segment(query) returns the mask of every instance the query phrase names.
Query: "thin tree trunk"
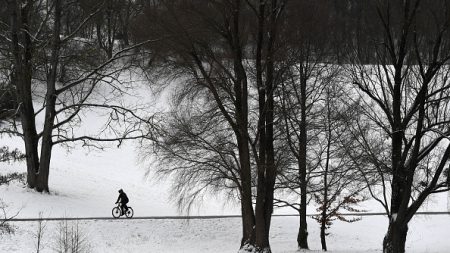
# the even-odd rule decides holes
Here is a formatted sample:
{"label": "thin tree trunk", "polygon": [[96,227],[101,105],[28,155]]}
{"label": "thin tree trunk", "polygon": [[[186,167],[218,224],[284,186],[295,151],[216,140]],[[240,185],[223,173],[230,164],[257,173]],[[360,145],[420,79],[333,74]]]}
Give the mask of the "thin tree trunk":
{"label": "thin tree trunk", "polygon": [[11,13],[11,47],[14,58],[13,82],[16,87],[20,115],[22,126],[23,136],[25,147],[27,166],[27,183],[29,188],[34,188],[36,184],[36,174],[39,169],[38,144],[38,137],[35,125],[34,109],[32,101],[31,86],[32,66],[31,62],[32,54],[32,48],[30,34],[28,31],[28,13],[32,3],[28,3],[23,7],[16,1],[10,1],[9,6]]}
{"label": "thin tree trunk", "polygon": [[[322,220],[321,224],[320,228],[320,232],[321,246],[323,251],[327,251],[326,236],[326,224],[325,220]],[[322,215],[322,219],[324,218],[323,213]]]}
{"label": "thin tree trunk", "polygon": [[40,192],[42,191],[49,192],[48,180],[52,149],[53,145],[52,138],[52,133],[56,114],[55,110],[56,94],[56,87],[55,87],[57,76],[57,72],[59,60],[60,41],[61,19],[61,0],[55,0],[55,17],[53,35],[53,40],[51,62],[51,67],[47,77],[47,84],[46,105],[44,126],[42,138],[40,168],[37,181],[36,190]]}
{"label": "thin tree trunk", "polygon": [[243,234],[241,242],[241,247],[247,244],[253,244],[255,239],[254,226],[255,228],[255,219],[253,207],[252,202],[251,179],[251,172],[249,158],[249,153],[248,142],[244,143],[245,137],[243,142],[238,140],[238,146],[240,158],[241,171],[240,172],[242,188],[241,193],[241,209],[243,230]]}
{"label": "thin tree trunk", "polygon": [[[307,238],[308,238],[307,225],[307,184],[306,178],[307,170],[306,162],[307,156],[307,139],[306,116],[306,76],[305,78],[301,72],[300,88],[301,104],[301,118],[300,129],[299,152],[299,157],[298,161],[299,167],[300,194],[300,208],[299,212],[300,220],[300,225],[297,240],[299,249],[309,249]],[[300,66],[302,72],[303,72],[302,66]]]}
{"label": "thin tree trunk", "polygon": [[106,13],[107,27],[107,51],[108,58],[112,58],[113,53],[114,41],[114,35],[115,25],[113,21],[112,12],[112,7],[110,6],[111,9],[108,9]]}
{"label": "thin tree trunk", "polygon": [[297,240],[299,249],[309,249],[308,242],[307,238],[308,238],[307,218],[306,213],[307,215],[307,198],[306,189],[307,191],[306,183],[306,179],[305,172],[301,172],[300,175],[300,200],[299,219],[300,223],[298,235]]}
{"label": "thin tree trunk", "polygon": [[330,162],[331,138],[332,138],[331,119],[329,90],[327,88],[327,101],[326,99],[327,106],[327,121],[326,125],[327,129],[327,144],[326,157],[325,170],[323,176],[323,195],[321,215],[321,223],[320,234],[322,250],[327,251],[326,238],[326,227],[328,218],[327,217],[328,201],[329,203],[328,194],[329,187],[328,184],[328,177]]}
{"label": "thin tree trunk", "polygon": [[132,2],[128,0],[125,8],[126,8],[124,16],[120,15],[119,14],[120,20],[119,22],[122,23],[122,35],[123,45],[124,47],[128,47],[129,45],[129,30],[131,11],[132,6],[131,8]]}
{"label": "thin tree trunk", "polygon": [[[266,155],[266,172],[265,186],[264,214],[265,214],[264,221],[264,225],[265,227],[264,232],[265,244],[262,248],[267,250],[264,252],[270,252],[270,244],[269,237],[270,233],[271,221],[273,210],[274,187],[276,178],[277,170],[275,165],[274,138],[274,131],[273,126],[274,122],[274,113],[273,86],[271,81],[267,86],[268,88],[269,94],[267,94],[267,107],[268,109],[266,113]],[[272,80],[271,74],[269,74],[270,80]]]}

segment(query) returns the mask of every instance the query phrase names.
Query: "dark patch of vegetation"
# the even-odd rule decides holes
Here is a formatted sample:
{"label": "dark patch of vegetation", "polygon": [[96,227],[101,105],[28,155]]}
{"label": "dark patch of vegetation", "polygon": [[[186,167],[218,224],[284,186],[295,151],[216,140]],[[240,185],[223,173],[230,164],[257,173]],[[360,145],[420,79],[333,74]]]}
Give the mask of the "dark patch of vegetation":
{"label": "dark patch of vegetation", "polygon": [[25,183],[26,174],[24,173],[19,173],[15,172],[13,173],[9,173],[5,175],[0,175],[0,185],[7,184],[8,184],[13,181],[16,180],[20,182]]}
{"label": "dark patch of vegetation", "polygon": [[11,150],[6,146],[2,146],[4,147],[0,147],[0,162],[9,162],[13,161],[14,162],[23,160],[26,156],[21,151],[17,149]]}

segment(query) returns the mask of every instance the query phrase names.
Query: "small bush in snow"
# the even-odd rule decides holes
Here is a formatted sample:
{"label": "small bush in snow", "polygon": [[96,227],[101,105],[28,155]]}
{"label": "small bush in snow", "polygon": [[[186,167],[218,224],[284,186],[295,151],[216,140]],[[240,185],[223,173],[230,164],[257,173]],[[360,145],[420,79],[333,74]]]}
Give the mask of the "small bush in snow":
{"label": "small bush in snow", "polygon": [[2,146],[4,147],[0,147],[0,162],[15,162],[24,160],[26,156],[22,152],[17,149],[11,150],[6,146]]}
{"label": "small bush in snow", "polygon": [[25,178],[26,174],[25,173],[21,173],[13,172],[15,173],[11,173],[4,175],[0,175],[0,185],[4,184],[8,184],[13,181],[16,180],[22,183],[25,183]]}
{"label": "small bush in snow", "polygon": [[14,233],[14,227],[7,222],[7,220],[2,220],[0,223],[0,235],[5,233],[8,234]]}
{"label": "small bush in snow", "polygon": [[35,233],[33,235],[35,236],[36,240],[35,245],[36,253],[40,253],[43,248],[43,240],[46,228],[46,223],[43,218],[42,212],[39,212],[39,216],[37,229]]}
{"label": "small bush in snow", "polygon": [[78,222],[69,222],[66,220],[59,222],[57,233],[55,236],[56,241],[55,242],[55,251],[59,253],[87,253],[91,252],[90,246],[86,235],[82,229]]}
{"label": "small bush in snow", "polygon": [[9,220],[10,220],[16,216],[17,214],[11,217],[8,216],[6,210],[7,206],[0,198],[0,213],[1,211],[0,218],[0,235],[6,233],[11,234],[9,233],[14,233],[14,228],[13,226],[9,224]]}

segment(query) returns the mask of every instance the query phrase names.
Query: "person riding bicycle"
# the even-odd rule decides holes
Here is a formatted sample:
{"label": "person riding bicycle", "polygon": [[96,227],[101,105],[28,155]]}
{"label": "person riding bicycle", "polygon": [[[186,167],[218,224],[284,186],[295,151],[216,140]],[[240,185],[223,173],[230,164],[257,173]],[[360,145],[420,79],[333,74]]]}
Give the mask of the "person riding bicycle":
{"label": "person riding bicycle", "polygon": [[116,202],[116,204],[120,202],[121,204],[122,212],[125,213],[127,212],[128,208],[126,204],[130,201],[129,200],[127,196],[123,190],[121,189],[117,192],[119,192],[119,194],[118,198]]}

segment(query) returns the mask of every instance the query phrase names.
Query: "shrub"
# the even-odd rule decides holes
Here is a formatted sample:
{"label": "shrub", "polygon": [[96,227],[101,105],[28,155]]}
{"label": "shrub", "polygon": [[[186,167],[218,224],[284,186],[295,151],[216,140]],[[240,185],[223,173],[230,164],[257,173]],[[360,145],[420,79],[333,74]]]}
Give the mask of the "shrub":
{"label": "shrub", "polygon": [[59,224],[56,236],[55,247],[55,251],[59,253],[87,253],[91,252],[89,243],[86,235],[81,227],[78,222],[70,222],[66,220],[62,220]]}

